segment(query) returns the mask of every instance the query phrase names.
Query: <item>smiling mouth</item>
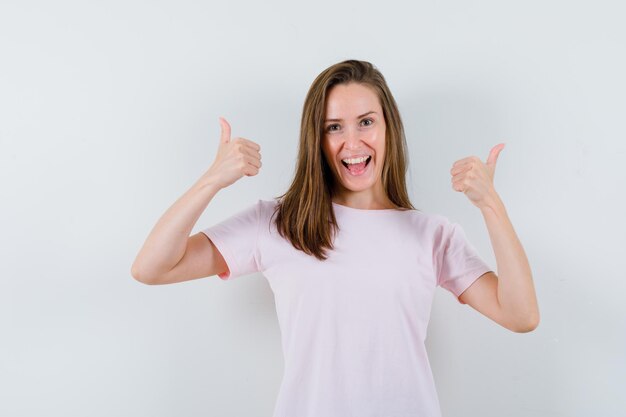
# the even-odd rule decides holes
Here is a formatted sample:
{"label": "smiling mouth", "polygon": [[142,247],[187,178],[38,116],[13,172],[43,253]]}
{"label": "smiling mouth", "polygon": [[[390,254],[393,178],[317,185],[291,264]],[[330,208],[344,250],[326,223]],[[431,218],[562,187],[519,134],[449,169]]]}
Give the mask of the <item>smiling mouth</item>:
{"label": "smiling mouth", "polygon": [[341,161],[348,173],[352,176],[360,176],[365,173],[371,160],[372,160],[372,156],[370,154],[365,161],[353,164],[351,164]]}
{"label": "smiling mouth", "polygon": [[[358,164],[349,164],[345,162],[342,159],[341,163],[347,168],[350,169],[350,167],[356,165],[363,164],[363,162],[362,162]],[[367,167],[372,158],[371,154],[366,160],[363,167]]]}

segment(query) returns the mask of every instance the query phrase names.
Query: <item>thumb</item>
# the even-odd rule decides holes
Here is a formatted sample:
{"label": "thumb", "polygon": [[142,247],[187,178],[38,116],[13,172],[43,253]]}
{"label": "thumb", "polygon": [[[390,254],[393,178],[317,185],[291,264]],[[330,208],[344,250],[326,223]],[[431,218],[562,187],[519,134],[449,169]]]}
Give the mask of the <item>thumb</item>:
{"label": "thumb", "polygon": [[492,167],[492,169],[495,169],[495,165],[497,161],[499,154],[505,146],[505,145],[506,144],[502,143],[497,145],[492,148],[488,157],[486,164],[487,165]]}
{"label": "thumb", "polygon": [[220,146],[229,142],[231,137],[231,128],[229,124],[224,118],[220,117],[219,119],[221,127],[221,129]]}
{"label": "thumb", "polygon": [[486,166],[488,170],[490,176],[493,182],[495,175],[495,170],[497,159],[505,144],[501,143],[493,147],[490,152],[486,162]]}

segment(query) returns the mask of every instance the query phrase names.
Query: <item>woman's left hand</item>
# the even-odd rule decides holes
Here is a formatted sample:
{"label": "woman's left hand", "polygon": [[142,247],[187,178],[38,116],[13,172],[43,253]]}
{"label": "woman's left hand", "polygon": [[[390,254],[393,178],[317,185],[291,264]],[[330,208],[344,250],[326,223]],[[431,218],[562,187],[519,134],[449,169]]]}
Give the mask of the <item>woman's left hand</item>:
{"label": "woman's left hand", "polygon": [[481,209],[489,204],[493,197],[497,195],[493,183],[497,157],[506,144],[502,143],[492,148],[485,164],[477,156],[472,156],[459,160],[454,163],[450,172],[452,176],[452,183],[453,189],[459,192],[463,192],[475,206]]}

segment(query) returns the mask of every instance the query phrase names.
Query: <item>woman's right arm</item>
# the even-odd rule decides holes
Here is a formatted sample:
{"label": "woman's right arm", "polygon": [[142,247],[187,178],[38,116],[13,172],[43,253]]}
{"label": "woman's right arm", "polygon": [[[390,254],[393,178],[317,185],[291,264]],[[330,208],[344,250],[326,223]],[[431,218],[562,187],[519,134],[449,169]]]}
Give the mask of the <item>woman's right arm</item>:
{"label": "woman's right arm", "polygon": [[163,214],[150,233],[131,267],[131,274],[138,281],[148,284],[165,284],[184,281],[218,274],[227,270],[227,266],[221,254],[207,236],[200,232],[193,236],[189,236],[197,221],[217,192],[235,182],[244,175],[251,176],[257,175],[261,166],[260,146],[254,142],[243,138],[230,139],[230,125],[221,118],[222,132],[216,158],[210,169]]}

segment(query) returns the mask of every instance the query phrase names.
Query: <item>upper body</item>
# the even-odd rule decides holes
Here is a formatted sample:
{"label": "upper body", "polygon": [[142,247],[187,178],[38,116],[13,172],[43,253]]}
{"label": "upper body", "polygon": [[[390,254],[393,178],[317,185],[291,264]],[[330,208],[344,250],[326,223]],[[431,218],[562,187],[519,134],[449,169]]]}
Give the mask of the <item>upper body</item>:
{"label": "upper body", "polygon": [[[262,272],[274,292],[285,358],[285,373],[273,417],[311,416],[408,417],[441,415],[424,343],[434,291],[439,285],[504,327],[515,331],[535,328],[539,318],[528,263],[503,207],[489,205],[498,199],[492,184],[496,157],[502,146],[493,148],[486,166],[474,156],[457,161],[451,170],[453,189],[464,193],[484,213],[498,262],[507,275],[504,286],[465,238],[462,228],[441,215],[421,213],[411,205],[406,187],[406,142],[398,109],[382,75],[368,62],[349,60],[330,67],[316,78],[305,100],[296,172],[289,190],[278,199],[261,201],[190,238],[186,248],[181,240],[176,247],[178,262],[164,274],[154,273],[153,283],[169,283],[217,274],[224,280],[255,272]],[[164,216],[145,257],[159,260],[173,252],[164,244],[180,234],[179,224],[172,221],[178,212],[193,216],[197,211],[186,208],[208,197],[245,175],[256,175],[261,165],[258,145],[244,138],[230,139],[230,125],[222,119],[222,136],[216,160],[196,189],[178,202],[171,216]],[[157,257],[153,249],[163,249]]]}

